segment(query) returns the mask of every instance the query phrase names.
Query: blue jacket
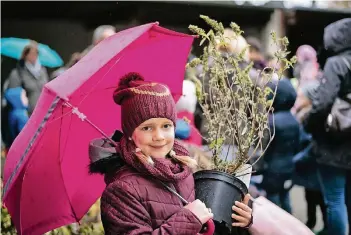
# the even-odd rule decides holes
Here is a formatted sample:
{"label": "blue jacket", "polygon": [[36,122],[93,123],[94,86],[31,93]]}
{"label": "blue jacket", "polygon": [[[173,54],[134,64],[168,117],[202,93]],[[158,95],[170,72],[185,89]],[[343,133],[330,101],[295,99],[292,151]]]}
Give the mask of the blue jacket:
{"label": "blue jacket", "polygon": [[191,129],[190,126],[185,120],[181,119],[177,119],[176,123],[175,136],[177,138],[183,140],[189,138],[191,133]]}
{"label": "blue jacket", "polygon": [[10,135],[10,144],[9,142],[10,146],[14,140],[20,132],[25,125],[28,120],[28,114],[27,110],[28,106],[24,105],[23,100],[22,102],[21,96],[23,89],[22,87],[18,87],[14,88],[11,88],[7,89],[4,95],[7,102],[10,107],[10,110],[8,114],[8,118]]}

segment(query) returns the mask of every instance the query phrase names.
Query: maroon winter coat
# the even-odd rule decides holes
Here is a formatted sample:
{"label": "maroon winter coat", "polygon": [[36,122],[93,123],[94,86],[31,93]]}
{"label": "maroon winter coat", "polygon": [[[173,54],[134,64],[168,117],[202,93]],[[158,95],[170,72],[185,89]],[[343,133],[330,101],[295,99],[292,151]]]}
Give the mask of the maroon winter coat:
{"label": "maroon winter coat", "polygon": [[[195,235],[201,230],[202,224],[195,215],[187,209],[185,209],[180,199],[166,189],[158,182],[138,172],[127,166],[124,166],[110,179],[101,199],[101,212],[102,220],[106,234],[128,234],[132,235],[141,234],[164,235],[168,234],[177,235]],[[176,189],[177,192],[190,202],[194,201],[194,180],[191,173],[186,179],[170,186]]]}
{"label": "maroon winter coat", "polygon": [[[106,146],[102,140],[92,141],[89,151],[92,162],[90,169],[91,172],[105,174],[106,187],[101,198],[101,216],[105,234],[117,235],[121,234],[136,235],[140,234],[147,235],[195,235],[201,230],[202,225],[198,218],[184,206],[179,198],[165,188],[161,183],[150,176],[139,172],[133,168],[125,164],[121,157],[117,155],[114,147]],[[190,174],[184,179],[168,185],[174,189],[184,198],[190,202],[194,201],[195,197],[193,176]]]}

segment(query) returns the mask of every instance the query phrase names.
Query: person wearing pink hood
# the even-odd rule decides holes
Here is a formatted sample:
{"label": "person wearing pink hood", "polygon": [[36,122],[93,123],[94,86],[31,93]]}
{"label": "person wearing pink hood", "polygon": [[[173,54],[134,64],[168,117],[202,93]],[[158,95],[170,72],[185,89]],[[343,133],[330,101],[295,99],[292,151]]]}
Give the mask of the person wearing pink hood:
{"label": "person wearing pink hood", "polygon": [[319,63],[317,61],[317,53],[314,48],[309,45],[301,45],[296,52],[297,59],[297,63],[294,69],[294,77],[298,80],[297,89],[297,93],[298,95],[294,106],[292,111],[296,116],[301,123],[305,117],[311,109],[312,103],[311,101],[317,90],[321,79],[323,74],[319,67]]}
{"label": "person wearing pink hood", "polygon": [[[189,156],[188,152],[175,138],[176,109],[174,101],[168,88],[162,84],[144,81],[141,75],[134,73],[130,73],[121,78],[118,86],[114,93],[114,101],[121,106],[122,124],[123,133],[117,130],[112,138],[117,144],[117,148],[104,139],[93,140],[89,148],[91,163],[90,172],[105,174],[106,187],[101,198],[101,216],[104,228],[106,234],[131,234],[136,235],[140,234],[165,235],[196,235],[207,221],[213,217],[210,209],[200,200],[195,200],[194,185],[194,179],[192,175],[192,168],[196,166],[197,162]],[[252,210],[247,205],[250,195],[246,195],[244,202],[237,202],[233,208],[238,213],[232,217],[238,221],[232,226],[246,227],[252,222]]]}

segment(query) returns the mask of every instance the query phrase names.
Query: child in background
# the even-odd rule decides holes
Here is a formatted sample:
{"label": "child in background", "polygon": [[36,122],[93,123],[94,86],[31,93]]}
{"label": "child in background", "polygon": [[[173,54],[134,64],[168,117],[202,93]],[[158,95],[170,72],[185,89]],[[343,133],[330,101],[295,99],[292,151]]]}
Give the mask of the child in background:
{"label": "child in background", "polygon": [[9,148],[13,142],[27,122],[29,117],[28,114],[27,107],[28,109],[28,99],[26,95],[26,91],[21,87],[16,87],[14,88],[10,88],[6,90],[5,94],[5,98],[7,102],[10,107],[10,111],[9,112],[8,117],[10,136],[9,144]]}
{"label": "child in background", "polygon": [[[263,174],[263,179],[261,186],[266,192],[269,200],[278,205],[291,214],[291,209],[289,195],[289,189],[285,185],[288,181],[292,179],[292,175],[294,171],[293,157],[299,150],[300,125],[290,111],[294,104],[296,99],[296,92],[289,80],[284,78],[279,81],[277,89],[276,97],[273,103],[274,113],[270,118],[270,127],[275,129],[275,137],[268,148],[263,159],[267,166]],[[272,84],[272,90],[276,86]]]}

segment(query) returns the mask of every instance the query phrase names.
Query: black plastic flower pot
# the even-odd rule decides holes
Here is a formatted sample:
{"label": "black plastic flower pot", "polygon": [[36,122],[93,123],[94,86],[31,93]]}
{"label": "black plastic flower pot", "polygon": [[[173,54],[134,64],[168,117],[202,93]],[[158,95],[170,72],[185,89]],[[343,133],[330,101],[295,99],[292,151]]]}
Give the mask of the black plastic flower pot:
{"label": "black plastic flower pot", "polygon": [[205,203],[208,208],[211,208],[213,215],[214,213],[215,230],[215,234],[231,234],[233,221],[232,216],[232,207],[235,201],[242,201],[244,197],[248,192],[246,185],[240,180],[234,176],[226,173],[212,170],[205,170],[194,173],[195,185],[195,193],[196,199],[199,199]]}

